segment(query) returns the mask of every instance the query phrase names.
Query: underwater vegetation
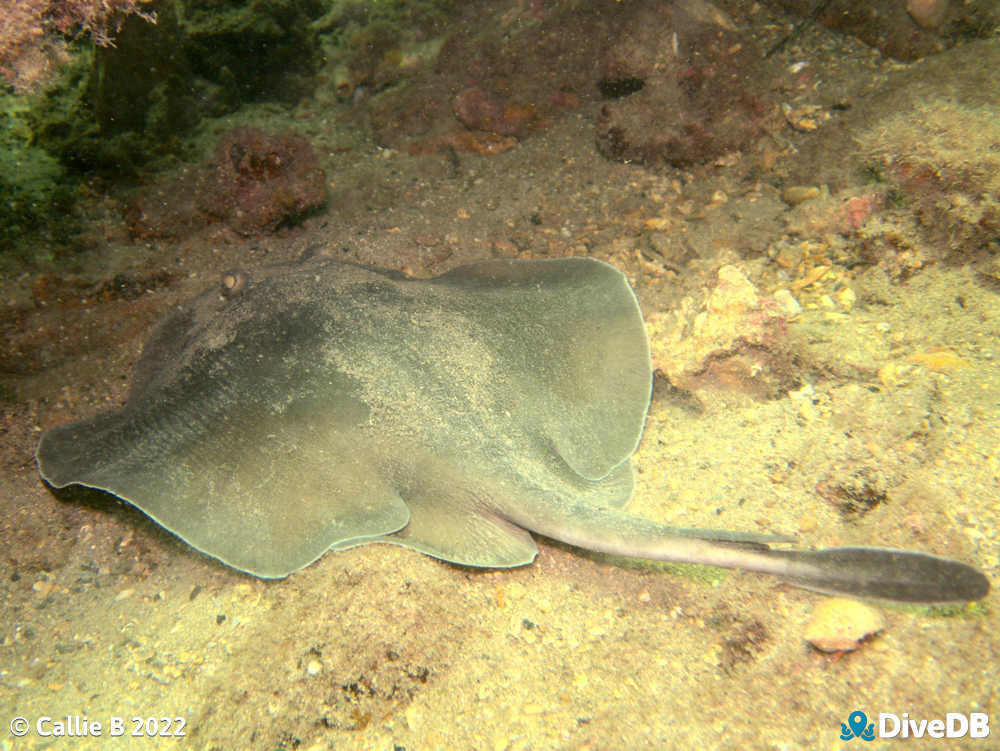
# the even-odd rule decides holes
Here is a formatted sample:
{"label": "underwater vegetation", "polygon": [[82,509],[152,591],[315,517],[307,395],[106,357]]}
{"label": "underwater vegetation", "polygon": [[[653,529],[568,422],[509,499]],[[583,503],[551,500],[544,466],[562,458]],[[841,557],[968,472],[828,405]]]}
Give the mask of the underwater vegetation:
{"label": "underwater vegetation", "polygon": [[0,141],[5,153],[0,181],[0,251],[17,246],[28,234],[43,229],[57,242],[73,241],[72,208],[80,184],[95,178],[118,182],[137,179],[160,159],[178,155],[180,138],[204,118],[224,115],[251,101],[275,101],[290,106],[313,92],[328,57],[348,59],[359,70],[397,54],[401,40],[438,32],[454,8],[452,2],[382,3],[279,0],[251,3],[205,0],[103,0],[21,0],[5,5],[0,34],[0,79],[8,89],[0,94]]}

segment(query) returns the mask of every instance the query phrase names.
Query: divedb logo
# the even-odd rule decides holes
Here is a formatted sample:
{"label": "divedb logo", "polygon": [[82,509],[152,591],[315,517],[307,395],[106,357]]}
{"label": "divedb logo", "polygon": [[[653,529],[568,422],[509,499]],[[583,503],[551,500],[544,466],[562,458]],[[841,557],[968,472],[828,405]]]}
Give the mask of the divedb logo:
{"label": "divedb logo", "polygon": [[989,736],[989,716],[985,713],[947,713],[943,719],[912,719],[907,712],[900,715],[889,713],[879,713],[877,723],[869,723],[867,715],[863,711],[856,710],[849,715],[846,723],[841,723],[841,739],[846,741],[857,738],[863,741],[870,741],[879,738],[985,738]]}

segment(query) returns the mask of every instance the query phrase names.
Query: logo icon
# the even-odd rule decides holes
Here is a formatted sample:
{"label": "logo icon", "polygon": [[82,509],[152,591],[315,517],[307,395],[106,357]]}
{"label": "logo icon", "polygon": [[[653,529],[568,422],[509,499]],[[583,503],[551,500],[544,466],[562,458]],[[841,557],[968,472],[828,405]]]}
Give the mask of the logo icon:
{"label": "logo icon", "polygon": [[869,724],[866,713],[856,710],[849,715],[847,723],[841,723],[841,739],[846,741],[856,737],[866,741],[871,741],[875,738],[874,727],[874,723]]}

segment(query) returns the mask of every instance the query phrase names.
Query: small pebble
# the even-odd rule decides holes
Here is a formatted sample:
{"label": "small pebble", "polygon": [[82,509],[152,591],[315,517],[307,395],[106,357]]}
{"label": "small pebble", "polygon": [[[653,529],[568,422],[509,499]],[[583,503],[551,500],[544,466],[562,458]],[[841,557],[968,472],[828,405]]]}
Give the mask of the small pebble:
{"label": "small pebble", "polygon": [[44,579],[41,579],[33,583],[32,588],[37,594],[43,597],[52,592],[55,586],[52,582]]}
{"label": "small pebble", "polygon": [[895,362],[889,362],[877,371],[877,376],[884,387],[891,389],[896,387],[904,383],[904,379],[910,372],[913,369],[909,366]]}
{"label": "small pebble", "polygon": [[317,660],[313,659],[308,662],[306,667],[306,671],[309,676],[314,676],[319,675],[322,671],[322,664]]}
{"label": "small pebble", "polygon": [[857,295],[851,287],[846,286],[836,292],[836,297],[837,301],[844,310],[851,310],[857,299]]}
{"label": "small pebble", "polygon": [[920,27],[927,29],[933,29],[941,25],[947,16],[949,8],[950,0],[908,0],[906,7],[907,12]]}
{"label": "small pebble", "polygon": [[970,367],[970,363],[952,351],[941,349],[932,349],[928,351],[915,353],[908,358],[908,361],[922,364],[929,369],[938,372],[946,372]]}
{"label": "small pebble", "polygon": [[787,318],[794,318],[801,314],[802,310],[801,306],[789,290],[785,289],[780,289],[773,293],[773,298],[780,308],[783,315]]}
{"label": "small pebble", "polygon": [[844,598],[830,598],[823,601],[815,610],[805,632],[805,639],[816,648],[825,652],[850,651],[856,650],[866,638],[884,629],[884,619],[881,612],[861,602]]}
{"label": "small pebble", "polygon": [[424,714],[422,709],[415,704],[411,704],[405,711],[404,714],[405,722],[410,729],[415,731],[419,730],[423,723],[424,719]]}
{"label": "small pebble", "polygon": [[787,186],[781,192],[781,199],[791,206],[796,206],[806,201],[816,199],[820,194],[820,188],[813,186]]}

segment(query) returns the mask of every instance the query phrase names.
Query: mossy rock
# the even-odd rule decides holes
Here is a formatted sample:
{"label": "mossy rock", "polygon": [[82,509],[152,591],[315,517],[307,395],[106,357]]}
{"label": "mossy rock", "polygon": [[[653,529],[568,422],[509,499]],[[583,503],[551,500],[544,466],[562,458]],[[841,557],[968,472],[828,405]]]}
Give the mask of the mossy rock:
{"label": "mossy rock", "polygon": [[45,150],[35,147],[0,149],[0,252],[7,252],[22,245],[29,237],[63,243],[68,241],[77,225],[69,212],[73,202],[73,186],[66,179],[66,169]]}

